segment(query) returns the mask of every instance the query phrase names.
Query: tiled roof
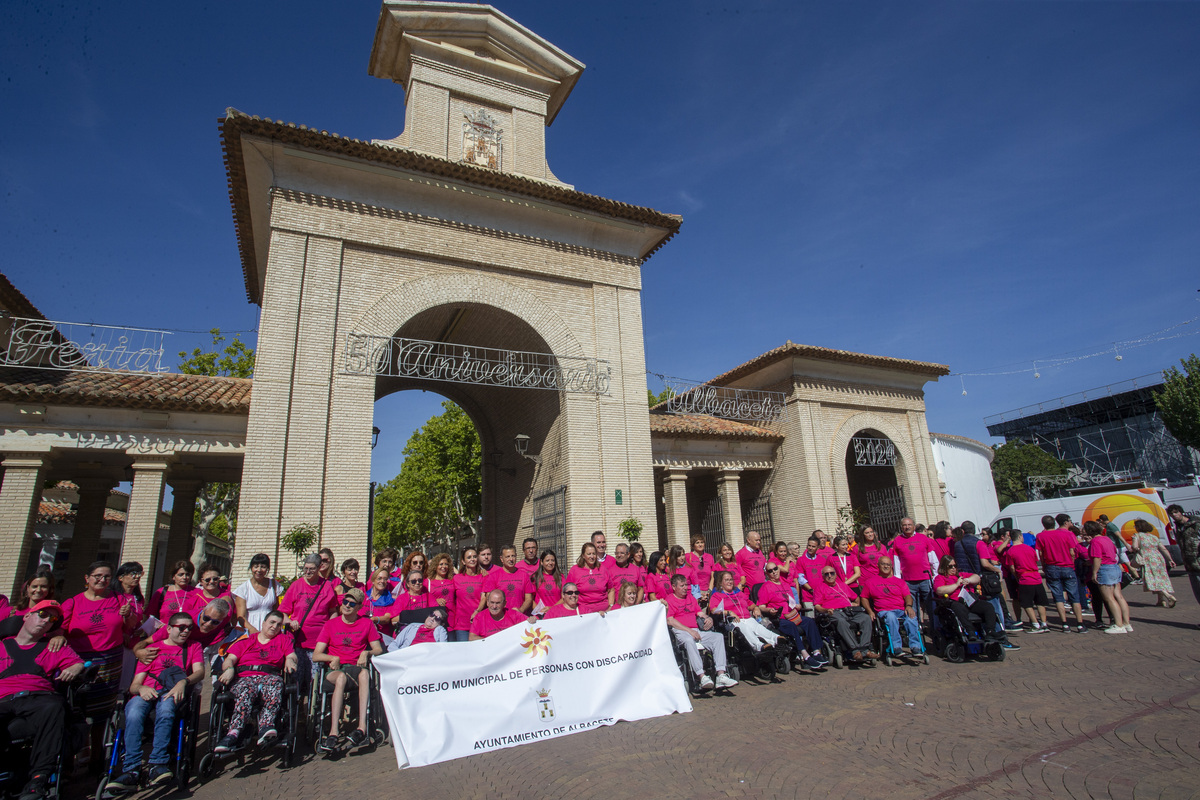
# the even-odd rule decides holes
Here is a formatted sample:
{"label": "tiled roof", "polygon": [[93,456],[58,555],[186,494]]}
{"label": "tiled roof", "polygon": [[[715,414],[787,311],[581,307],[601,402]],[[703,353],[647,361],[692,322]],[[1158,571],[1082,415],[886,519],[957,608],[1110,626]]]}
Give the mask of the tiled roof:
{"label": "tiled roof", "polygon": [[949,367],[941,364],[867,354],[788,342],[784,346],[772,349],[713,379],[709,383],[716,385],[726,385],[759,369],[786,358],[801,357],[837,362],[858,364],[937,377],[949,374]]}
{"label": "tiled roof", "polygon": [[[76,509],[70,504],[63,501],[43,500],[39,503],[37,518],[37,524],[74,524],[76,520]],[[104,518],[104,524],[125,524],[127,516],[125,512],[105,507]]]}
{"label": "tiled roof", "polygon": [[151,374],[117,372],[59,371],[24,369],[0,369],[0,402],[33,402],[68,405],[99,406],[248,415],[252,384],[251,379],[163,373]]}
{"label": "tiled roof", "polygon": [[783,435],[777,432],[743,423],[706,415],[651,413],[649,417],[651,435],[697,438],[748,439],[771,441],[783,441]]}
{"label": "tiled roof", "polygon": [[563,186],[409,150],[360,140],[299,125],[252,116],[230,108],[219,122],[230,197],[248,297],[251,302],[259,303],[261,298],[249,205],[249,191],[242,153],[241,135],[259,136],[283,143],[360,159],[374,163],[419,172],[522,195],[638,223],[666,229],[668,233],[644,258],[649,257],[677,233],[682,223],[682,217],[581,192]]}
{"label": "tiled roof", "polygon": [[0,305],[9,310],[15,316],[33,319],[46,319],[43,313],[32,304],[28,299],[4,274],[0,273]]}

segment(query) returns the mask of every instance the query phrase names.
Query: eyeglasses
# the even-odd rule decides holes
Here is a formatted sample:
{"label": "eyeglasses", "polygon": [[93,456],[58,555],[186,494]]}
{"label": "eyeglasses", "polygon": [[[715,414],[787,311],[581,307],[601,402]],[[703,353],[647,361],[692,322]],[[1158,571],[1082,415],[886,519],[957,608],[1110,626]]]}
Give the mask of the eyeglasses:
{"label": "eyeglasses", "polygon": [[143,576],[143,572],[129,572],[120,577],[128,577],[132,578],[139,579]]}
{"label": "eyeglasses", "polygon": [[834,572],[823,572],[821,576],[826,577],[834,576],[837,574]]}
{"label": "eyeglasses", "polygon": [[111,581],[113,575],[109,574],[94,574],[86,576],[90,579],[97,581]]}
{"label": "eyeglasses", "polygon": [[219,575],[218,577],[203,578],[201,581],[203,583],[216,583],[220,581]]}
{"label": "eyeglasses", "polygon": [[345,598],[341,601],[341,605],[345,606],[354,607],[358,606],[358,601],[351,598]]}
{"label": "eyeglasses", "polygon": [[39,618],[44,619],[55,618],[61,620],[62,618],[62,614],[56,611],[48,609],[43,609],[36,612]]}

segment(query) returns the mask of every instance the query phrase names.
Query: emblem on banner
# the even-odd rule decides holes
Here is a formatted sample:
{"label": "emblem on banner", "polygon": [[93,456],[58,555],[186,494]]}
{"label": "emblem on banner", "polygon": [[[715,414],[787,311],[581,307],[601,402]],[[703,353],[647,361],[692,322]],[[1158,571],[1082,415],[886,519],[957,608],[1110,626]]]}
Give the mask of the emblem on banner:
{"label": "emblem on banner", "polygon": [[537,689],[536,692],[538,696],[537,702],[541,719],[552,719],[556,716],[552,699],[549,695],[549,689]]}
{"label": "emblem on banner", "polygon": [[526,628],[523,636],[520,642],[526,653],[532,658],[549,652],[551,645],[552,638],[549,634],[544,632],[540,627],[535,628]]}

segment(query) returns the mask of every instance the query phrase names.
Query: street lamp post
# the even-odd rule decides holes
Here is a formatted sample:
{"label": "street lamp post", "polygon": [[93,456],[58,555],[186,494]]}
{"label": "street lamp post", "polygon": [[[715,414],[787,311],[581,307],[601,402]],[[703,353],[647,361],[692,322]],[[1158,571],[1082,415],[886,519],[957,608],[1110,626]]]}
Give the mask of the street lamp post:
{"label": "street lamp post", "polygon": [[[368,526],[366,540],[366,560],[364,566],[369,574],[372,561],[374,506],[374,501],[377,484],[375,481],[370,481],[369,489]],[[372,451],[376,447],[380,433],[380,429],[373,426],[372,431],[371,447]]]}

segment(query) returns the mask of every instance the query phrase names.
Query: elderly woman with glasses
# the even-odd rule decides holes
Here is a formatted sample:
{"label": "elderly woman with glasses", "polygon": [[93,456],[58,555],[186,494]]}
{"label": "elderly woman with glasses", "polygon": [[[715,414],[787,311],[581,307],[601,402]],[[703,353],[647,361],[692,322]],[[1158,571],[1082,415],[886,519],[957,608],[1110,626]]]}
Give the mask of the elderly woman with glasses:
{"label": "elderly woman with glasses", "polygon": [[299,647],[297,654],[299,661],[298,674],[302,696],[307,695],[314,671],[311,658],[324,625],[338,609],[338,599],[332,583],[321,578],[319,574],[320,560],[319,555],[310,555],[304,560],[301,574],[288,588],[279,607],[287,616],[286,623],[295,636]]}
{"label": "elderly woman with glasses", "polygon": [[549,606],[542,619],[551,619],[570,616],[580,616],[583,612],[579,605],[579,588],[575,583],[567,582],[562,585],[560,602]]}
{"label": "elderly woman with glasses", "polygon": [[332,752],[337,746],[345,692],[348,684],[358,685],[358,727],[348,737],[349,748],[358,748],[369,740],[368,725],[368,701],[370,693],[365,685],[370,679],[367,672],[368,654],[379,656],[382,652],[380,633],[369,618],[358,616],[364,601],[363,591],[352,588],[341,597],[340,614],[327,621],[319,634],[312,658],[314,662],[329,664],[326,681],[332,684],[331,728],[328,735],[317,747],[322,752]]}
{"label": "elderly woman with glasses", "polygon": [[395,599],[388,612],[393,618],[397,618],[404,611],[427,608],[433,605],[432,596],[426,591],[424,573],[416,569],[409,571],[405,578],[402,593],[398,586]]}

